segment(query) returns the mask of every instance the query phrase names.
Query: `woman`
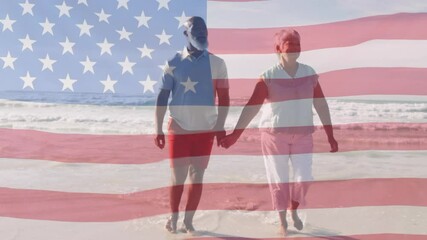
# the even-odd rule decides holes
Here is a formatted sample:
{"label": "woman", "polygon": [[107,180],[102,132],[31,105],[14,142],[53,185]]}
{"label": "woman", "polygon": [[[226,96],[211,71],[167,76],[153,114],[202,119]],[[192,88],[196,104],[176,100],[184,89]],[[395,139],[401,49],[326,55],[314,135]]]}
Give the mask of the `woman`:
{"label": "woman", "polygon": [[[263,113],[260,122],[262,151],[274,209],[278,211],[281,224],[280,228],[284,236],[287,231],[286,210],[290,208],[294,225],[299,231],[304,227],[296,211],[297,207],[304,204],[304,197],[307,190],[307,184],[302,182],[312,181],[312,155],[313,143],[312,134],[314,130],[312,106],[314,106],[324,126],[332,152],[338,151],[338,144],[334,138],[328,106],[318,80],[318,76],[310,66],[297,62],[301,51],[299,32],[286,28],[275,35],[275,49],[280,61],[262,74],[249,101],[243,110],[234,131],[220,142],[223,147],[228,148],[236,142],[250,122],[258,113],[262,105],[264,105]],[[295,183],[290,188],[288,161],[291,161]]]}

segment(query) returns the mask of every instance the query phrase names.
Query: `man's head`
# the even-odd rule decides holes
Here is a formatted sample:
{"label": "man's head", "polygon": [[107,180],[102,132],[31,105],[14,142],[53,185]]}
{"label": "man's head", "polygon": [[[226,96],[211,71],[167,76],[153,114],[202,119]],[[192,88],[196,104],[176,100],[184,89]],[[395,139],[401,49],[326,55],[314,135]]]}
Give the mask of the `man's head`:
{"label": "man's head", "polygon": [[195,16],[190,18],[189,18],[184,25],[185,29],[184,34],[187,38],[188,41],[191,46],[200,51],[207,49],[208,45],[207,37],[208,35],[207,27],[205,22],[202,17]]}
{"label": "man's head", "polygon": [[300,40],[300,36],[298,32],[296,30],[290,29],[284,29],[275,34],[275,40],[275,45],[274,45],[276,53],[281,56],[282,56],[295,60],[299,57],[301,50]]}

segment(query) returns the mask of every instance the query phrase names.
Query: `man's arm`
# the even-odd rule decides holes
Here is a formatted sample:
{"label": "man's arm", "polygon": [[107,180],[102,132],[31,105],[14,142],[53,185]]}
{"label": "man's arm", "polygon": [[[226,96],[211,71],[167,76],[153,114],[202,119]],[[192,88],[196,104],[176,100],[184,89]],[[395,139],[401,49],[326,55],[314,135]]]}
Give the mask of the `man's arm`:
{"label": "man's arm", "polygon": [[218,98],[218,115],[216,125],[214,129],[216,133],[217,141],[217,146],[221,145],[220,144],[220,140],[226,135],[224,128],[225,121],[228,114],[229,108],[230,103],[229,90],[228,88],[217,88],[216,91]]}
{"label": "man's arm", "polygon": [[157,146],[161,149],[163,149],[165,145],[165,139],[162,127],[165,114],[166,114],[167,106],[170,93],[170,90],[167,90],[161,89],[157,98],[156,105],[155,114],[156,130],[155,145]]}
{"label": "man's arm", "polygon": [[313,103],[316,110],[323,125],[329,141],[331,148],[331,152],[337,152],[338,150],[338,144],[334,138],[332,124],[328,105],[320,85],[320,83],[318,83],[314,90],[314,99]]}

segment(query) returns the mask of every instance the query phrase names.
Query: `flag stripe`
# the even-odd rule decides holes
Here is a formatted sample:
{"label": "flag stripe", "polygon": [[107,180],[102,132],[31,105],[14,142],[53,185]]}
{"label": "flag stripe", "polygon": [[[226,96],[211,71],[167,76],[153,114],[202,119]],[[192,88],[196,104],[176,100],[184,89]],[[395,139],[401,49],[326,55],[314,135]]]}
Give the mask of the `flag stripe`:
{"label": "flag stripe", "polygon": [[[1,176],[0,181],[0,187],[68,192],[121,194],[158,188],[169,186],[169,160],[148,164],[102,164],[80,163],[58,163],[46,160],[6,159],[0,159]],[[426,151],[361,151],[359,152],[351,152],[314,154],[313,168],[316,180],[344,180],[362,178],[427,178],[424,170],[427,164],[424,158]],[[215,155],[210,158],[208,171],[204,178],[204,183],[267,183],[265,172],[263,156],[239,156]],[[335,169],[346,168],[350,165],[355,166],[343,172],[335,172]],[[383,167],[385,161],[391,166],[397,167]],[[228,168],[223,168],[225,160]],[[288,182],[295,182],[291,177]],[[246,168],[245,172],[239,171]],[[357,157],[357,163],[353,162]],[[412,166],[417,166],[416,170]]]}
{"label": "flag stripe", "polygon": [[[423,95],[427,95],[427,83],[426,79],[427,73],[427,68],[374,68],[358,68],[338,70],[319,74],[319,80],[325,97],[339,97],[363,95]],[[230,80],[230,95],[232,99],[248,98],[252,93],[256,84],[260,79],[255,78],[249,79],[234,79]],[[302,97],[296,96],[284,96],[284,100],[299,99]],[[233,105],[245,105],[247,102],[238,102]]]}
{"label": "flag stripe", "polygon": [[[420,51],[427,48],[427,40],[374,40],[350,47],[332,48],[305,52],[300,55],[299,62],[309,65],[318,73],[357,68],[396,68],[425,68],[427,65],[427,51]],[[248,54],[244,55],[240,54],[222,54],[218,55],[223,58],[227,64],[228,73],[229,79],[235,79],[256,78],[267,69],[278,63],[278,59],[276,54]]]}
{"label": "flag stripe", "polygon": [[[308,209],[303,211],[308,221],[305,230],[296,232],[290,223],[290,237],[320,237],[320,239],[328,239],[328,236],[381,236],[381,234],[389,233],[394,236],[423,236],[427,234],[424,228],[427,211],[425,207],[395,206],[378,206],[374,207],[361,207],[332,209],[328,208],[322,209]],[[1,235],[5,239],[11,239],[13,235],[19,232],[20,239],[26,239],[30,238],[34,240],[59,239],[67,240],[76,238],[83,239],[105,239],[105,235],[110,239],[141,239],[141,235],[148,239],[167,238],[172,237],[163,229],[168,215],[158,215],[156,216],[118,222],[100,222],[96,223],[32,220],[13,218],[0,217],[0,221],[3,227],[9,230]],[[195,218],[195,225],[200,231],[203,236],[198,237],[218,237],[222,239],[229,237],[241,237],[261,239],[275,238],[279,237],[277,230],[277,213],[273,211],[248,212],[244,211],[197,211]],[[55,231],[40,231],[40,229],[55,229]],[[188,237],[184,234],[179,234],[175,237]],[[325,216],[333,220],[325,222]],[[412,216],[409,220],[401,216]]]}
{"label": "flag stripe", "polygon": [[[324,237],[326,236],[312,237],[291,237],[287,236],[286,239],[301,240],[321,240],[326,238],[331,240],[352,239],[376,240],[382,239],[393,240],[403,240],[401,239],[410,240],[421,240],[426,239],[427,235],[400,234],[388,234],[384,233],[384,234],[369,234],[359,235],[340,235],[330,236]],[[191,239],[204,240],[213,239],[236,240],[242,240],[248,238],[240,237],[204,237],[202,238],[193,238]],[[275,240],[282,239],[284,238],[262,238],[268,240]]]}
{"label": "flag stripe", "polygon": [[[122,221],[168,213],[168,196],[169,188],[162,188],[127,194],[105,194],[83,193],[72,193],[36,190],[0,188],[1,197],[0,208],[0,215],[6,217],[63,221],[89,222]],[[363,206],[385,206],[398,205],[427,207],[427,192],[418,190],[427,188],[427,179],[409,178],[399,178],[395,179],[357,179],[341,181],[328,181],[304,182],[309,185],[311,190],[306,195],[307,205],[303,208],[337,208]],[[202,199],[198,209],[203,210],[229,210],[262,211],[271,210],[271,203],[268,184],[247,184],[241,183],[213,184],[203,184],[204,196],[209,196]],[[293,185],[284,183],[283,186]]]}
{"label": "flag stripe", "polygon": [[[375,240],[387,239],[388,240],[422,240],[426,239],[427,235],[403,234],[392,234],[385,233],[381,234],[373,234],[351,235],[342,235],[324,236],[302,237],[297,237],[287,236],[286,239],[295,240],[322,240],[326,239],[333,240],[352,239]],[[211,240],[215,239],[230,240],[243,240],[249,238],[241,237],[198,237],[190,239],[201,240]],[[265,240],[278,240],[284,238],[262,238]]]}
{"label": "flag stripe", "polygon": [[[2,146],[0,157],[5,158],[15,158],[49,160],[60,162],[75,163],[100,163],[123,164],[137,164],[154,162],[167,159],[167,153],[154,147],[154,135],[96,135],[74,134],[60,134],[29,130],[21,130],[1,129],[0,145]],[[423,141],[425,137],[426,123],[362,123],[358,124],[335,125],[335,135],[340,143],[340,151],[383,150],[427,150],[427,143]],[[241,139],[255,139],[251,141],[240,141],[233,148],[226,150],[214,147],[213,154],[218,155],[261,155],[258,129],[247,129]],[[323,132],[319,126],[319,130],[315,132],[314,137],[315,146],[313,152],[318,153],[330,151]]]}
{"label": "flag stripe", "polygon": [[[427,39],[427,32],[422,30],[427,24],[427,13],[401,13],[397,14],[382,16],[373,16],[364,18],[318,25],[302,26],[288,26],[297,30],[301,37],[301,42],[302,50],[305,51],[327,48],[345,47],[360,44],[367,41],[378,39],[393,39],[422,40]],[[274,36],[282,28],[238,29],[233,28],[227,29],[223,29],[209,28],[210,50],[217,54],[258,54],[275,53],[274,42]],[[227,41],[222,40],[227,35]]]}
{"label": "flag stripe", "polygon": [[[303,26],[337,22],[357,19],[367,17],[382,15],[389,15],[403,13],[423,13],[427,12],[427,2],[416,0],[410,0],[403,2],[399,0],[379,1],[359,0],[357,3],[349,1],[324,0],[321,2],[314,0],[304,0],[296,2],[291,0],[270,0],[262,2],[226,2],[208,1],[208,10],[207,14],[208,26],[211,28],[220,28],[225,29],[230,28],[237,29],[278,28],[290,26]],[[357,32],[354,32],[354,36],[357,37]],[[405,28],[410,28],[413,26],[405,26]],[[251,40],[247,38],[245,41]]]}

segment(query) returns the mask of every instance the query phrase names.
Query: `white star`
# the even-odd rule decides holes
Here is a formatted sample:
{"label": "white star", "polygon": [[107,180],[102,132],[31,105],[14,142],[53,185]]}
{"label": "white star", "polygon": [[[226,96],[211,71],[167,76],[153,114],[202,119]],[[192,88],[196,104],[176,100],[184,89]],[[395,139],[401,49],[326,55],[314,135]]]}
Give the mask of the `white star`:
{"label": "white star", "polygon": [[89,71],[90,72],[94,73],[94,71],[93,66],[97,63],[95,62],[90,61],[89,57],[87,56],[85,61],[81,61],[80,63],[84,66],[83,74]]}
{"label": "white star", "polygon": [[53,64],[57,61],[55,60],[51,60],[48,54],[47,53],[46,58],[43,59],[39,58],[39,59],[43,64],[42,71],[46,69],[48,69],[52,71],[53,73]]}
{"label": "white star", "polygon": [[118,62],[118,64],[122,66],[122,74],[126,73],[127,72],[131,73],[132,75],[133,73],[132,67],[137,63],[131,62],[129,61],[127,55],[124,62]]}
{"label": "white star", "polygon": [[25,39],[19,39],[19,41],[23,44],[22,49],[23,52],[25,49],[29,49],[29,50],[33,51],[32,44],[33,44],[37,41],[30,39],[28,34],[27,34]]}
{"label": "white star", "polygon": [[22,15],[24,15],[28,13],[28,14],[33,15],[34,15],[32,9],[33,8],[35,4],[31,4],[27,1],[29,0],[26,0],[25,3],[20,3],[20,4],[23,9]]}
{"label": "white star", "polygon": [[134,34],[131,32],[127,32],[125,28],[123,27],[122,26],[122,30],[117,30],[116,33],[117,31],[120,35],[120,40],[125,39],[129,41],[130,41],[130,35]]}
{"label": "white star", "polygon": [[42,36],[43,35],[46,33],[51,33],[49,34],[53,35],[53,31],[52,28],[55,24],[54,23],[50,23],[48,19],[46,17],[46,19],[44,23],[40,23],[40,24],[43,28]]}
{"label": "white star", "polygon": [[98,13],[94,13],[99,17],[99,22],[105,21],[103,22],[109,23],[108,18],[112,15],[110,14],[106,14],[103,9],[100,10],[102,11]]}
{"label": "white star", "polygon": [[111,79],[109,75],[107,75],[107,79],[103,81],[99,81],[104,85],[104,89],[103,91],[104,93],[108,91],[112,91],[110,92],[115,93],[114,86],[117,82],[118,81],[112,80]]}
{"label": "white star", "polygon": [[151,53],[155,50],[153,49],[148,48],[146,44],[145,43],[143,48],[138,48],[139,51],[141,51],[141,58],[147,57],[151,59],[152,59]]}
{"label": "white star", "polygon": [[127,9],[128,9],[128,5],[127,5],[129,1],[130,0],[117,0],[118,4],[117,9],[121,8],[122,7],[126,8]]}
{"label": "white star", "polygon": [[186,57],[183,53],[187,51],[187,46],[184,46],[184,47],[182,51],[179,51],[177,52],[181,54],[180,58],[181,62],[185,60],[189,60],[188,61],[192,62],[192,59],[190,57]]}
{"label": "white star", "polygon": [[36,78],[35,77],[31,77],[28,71],[27,72],[26,76],[22,77],[20,77],[24,82],[23,88],[24,90],[27,86],[28,87],[34,90],[33,82]]}
{"label": "white star", "polygon": [[60,10],[59,14],[59,18],[60,17],[64,15],[68,16],[69,17],[70,17],[70,13],[68,12],[74,7],[67,6],[65,3],[65,1],[63,1],[62,5],[54,5]]}
{"label": "white star", "polygon": [[77,27],[80,28],[80,35],[78,36],[83,36],[81,35],[85,34],[89,36],[91,36],[90,31],[91,28],[93,28],[93,25],[91,25],[87,24],[86,20],[84,20],[82,24],[76,24]]}
{"label": "white star", "polygon": [[101,52],[100,55],[104,55],[102,54],[107,53],[111,55],[112,55],[111,48],[112,47],[115,45],[111,43],[108,43],[107,39],[105,38],[103,43],[97,43],[97,45],[101,48]]}
{"label": "white star", "polygon": [[72,42],[69,42],[68,38],[67,36],[65,42],[60,42],[60,44],[63,48],[63,52],[62,53],[63,55],[68,52],[69,52],[73,55],[74,54],[73,51],[72,47],[76,44]]}
{"label": "white star", "polygon": [[190,17],[186,16],[184,11],[183,11],[181,16],[179,17],[175,17],[175,20],[176,18],[179,22],[179,24],[178,28],[182,27],[180,26],[184,26],[184,25]]}
{"label": "white star", "polygon": [[88,6],[87,0],[78,0],[78,4],[83,4],[87,6]]}
{"label": "white star", "polygon": [[176,67],[174,66],[169,65],[168,61],[167,63],[166,61],[165,65],[159,65],[160,68],[164,71],[164,75],[169,75],[174,76],[173,72]]}
{"label": "white star", "polygon": [[195,86],[198,82],[192,82],[190,78],[189,76],[186,82],[183,82],[179,83],[185,87],[184,93],[188,92],[186,91],[191,91],[195,93],[196,93]]}
{"label": "white star", "polygon": [[170,41],[169,40],[172,36],[173,35],[168,35],[165,33],[165,29],[164,31],[163,29],[162,34],[159,34],[155,36],[159,38],[159,45],[163,44],[164,43],[168,44],[169,45],[170,45]]}
{"label": "white star", "polygon": [[13,32],[13,28],[12,25],[17,21],[15,20],[11,20],[8,15],[9,14],[7,14],[5,19],[0,20],[0,21],[3,25],[3,30],[2,30],[3,32],[7,29],[11,31],[12,32]]}
{"label": "white star", "polygon": [[69,75],[68,73],[65,79],[59,79],[63,84],[62,91],[66,91],[64,90],[68,89],[72,91],[74,91],[73,86],[73,84],[78,80],[71,79]]}
{"label": "white star", "polygon": [[1,58],[4,62],[3,69],[6,69],[4,68],[9,67],[14,70],[14,60],[15,62],[17,58],[13,58],[10,54],[10,53],[9,51],[6,57],[1,57]]}
{"label": "white star", "polygon": [[159,3],[158,10],[161,10],[159,9],[164,8],[168,10],[169,10],[169,6],[168,5],[171,0],[155,0]]}
{"label": "white star", "polygon": [[139,81],[139,82],[144,88],[144,92],[142,93],[147,93],[145,92],[149,91],[153,93],[154,93],[154,85],[158,82],[156,81],[151,80],[150,76],[148,75],[146,80],[144,81]]}
{"label": "white star", "polygon": [[149,28],[148,21],[153,17],[145,16],[145,15],[144,11],[142,11],[140,16],[135,16],[135,18],[138,22],[138,28],[142,26],[147,26],[145,27]]}

